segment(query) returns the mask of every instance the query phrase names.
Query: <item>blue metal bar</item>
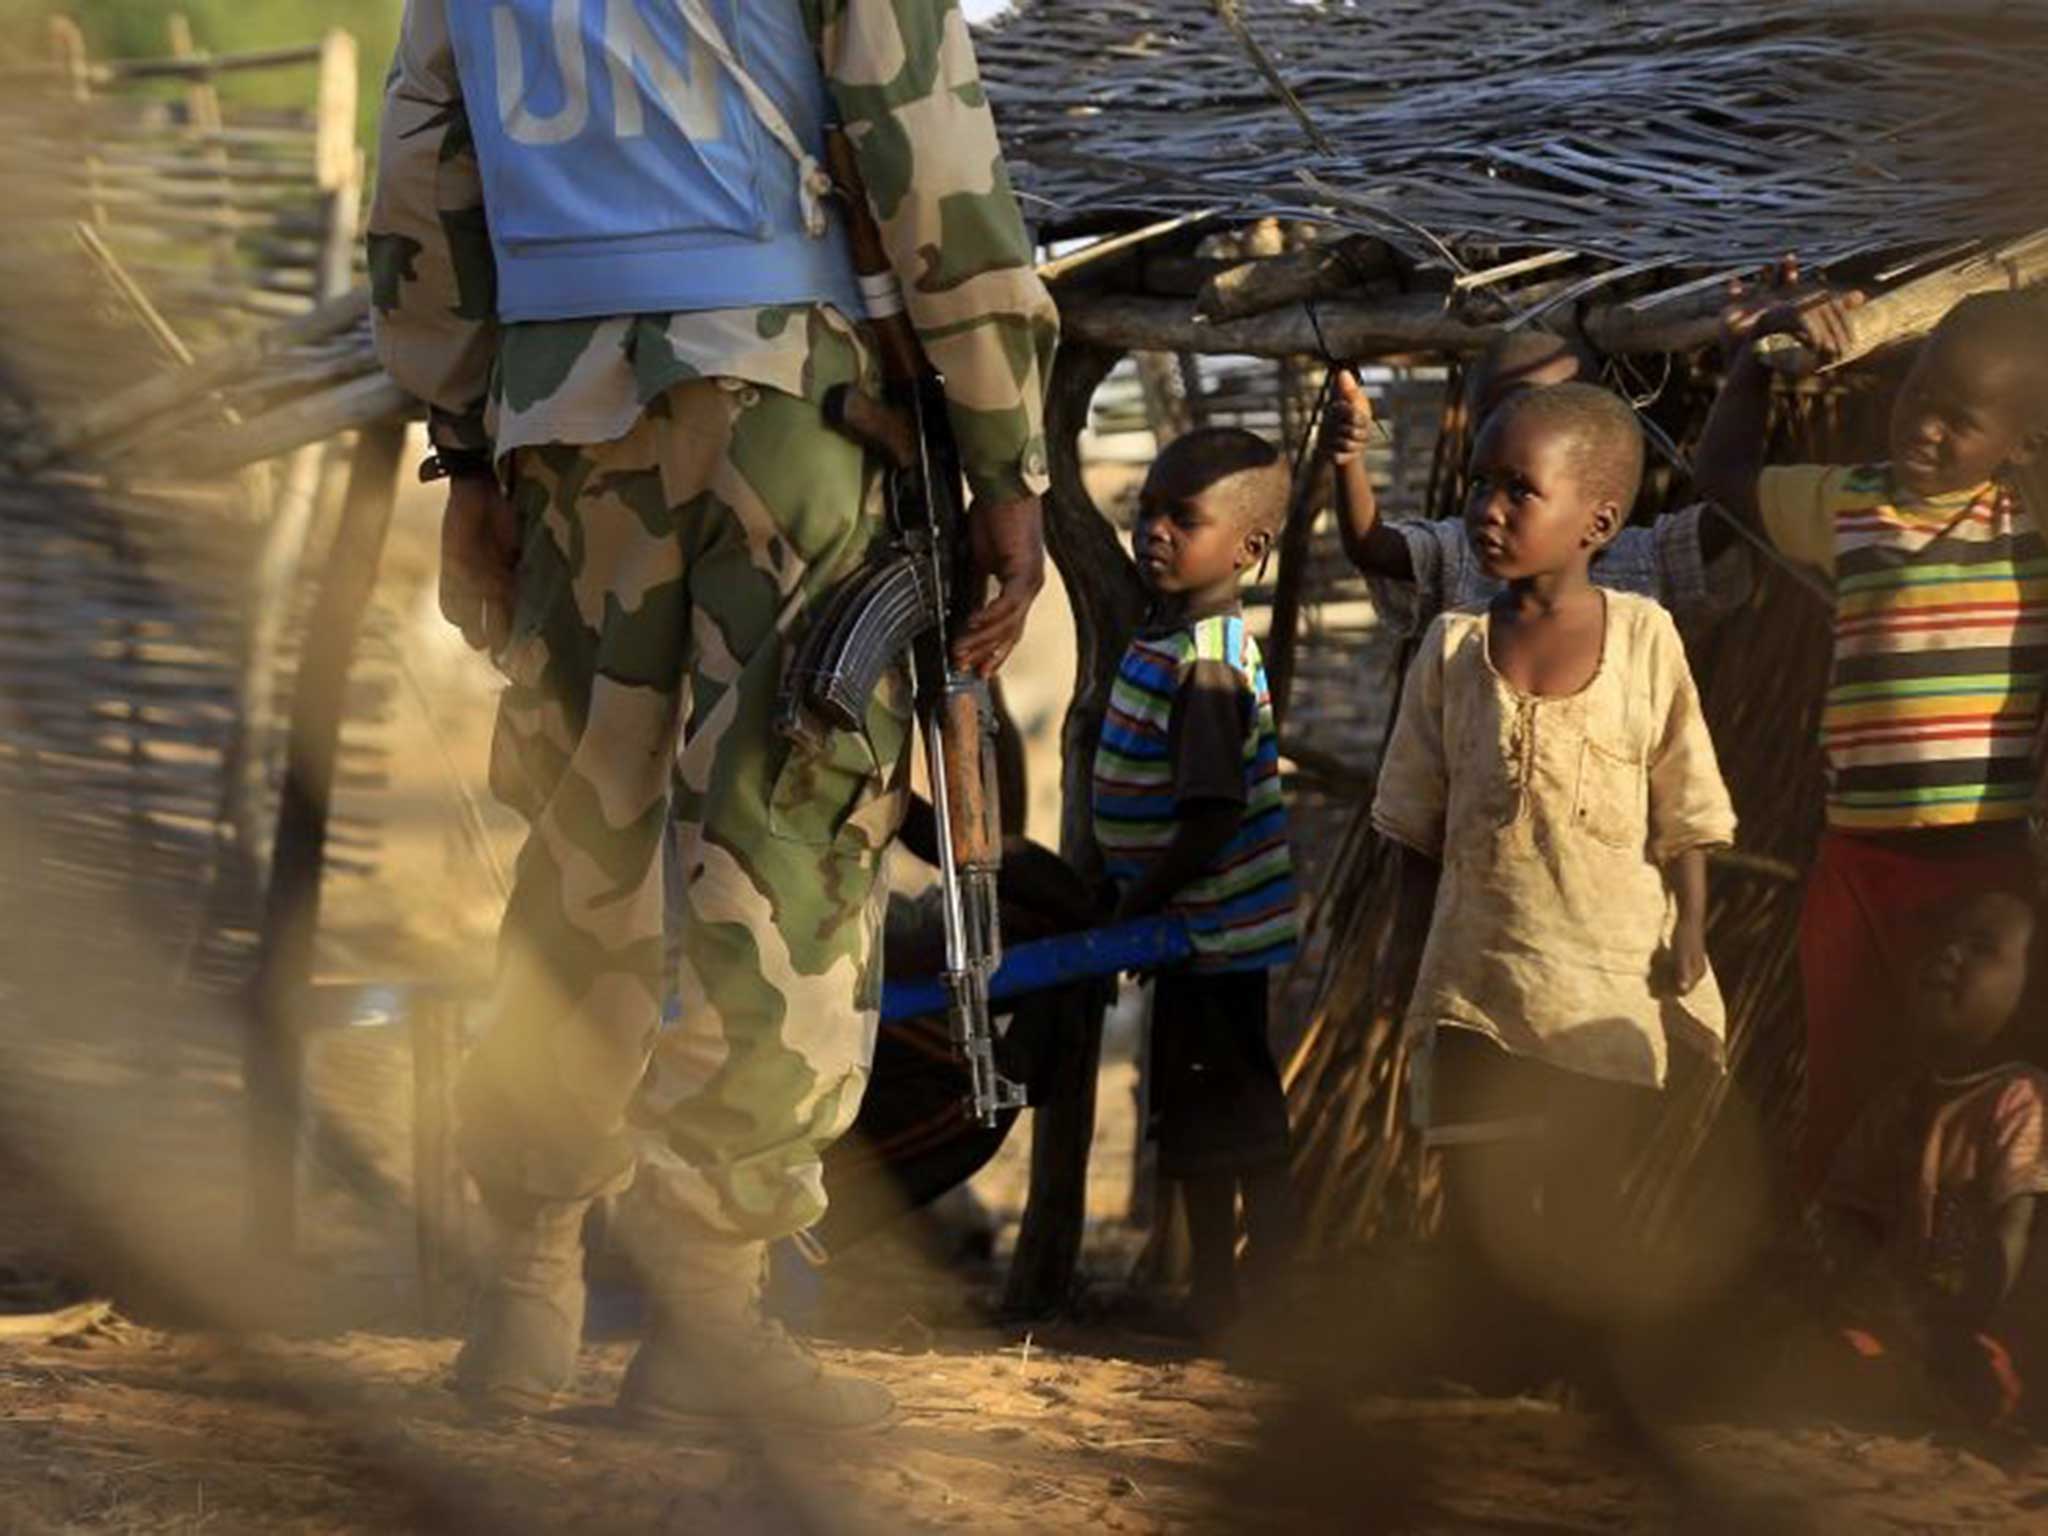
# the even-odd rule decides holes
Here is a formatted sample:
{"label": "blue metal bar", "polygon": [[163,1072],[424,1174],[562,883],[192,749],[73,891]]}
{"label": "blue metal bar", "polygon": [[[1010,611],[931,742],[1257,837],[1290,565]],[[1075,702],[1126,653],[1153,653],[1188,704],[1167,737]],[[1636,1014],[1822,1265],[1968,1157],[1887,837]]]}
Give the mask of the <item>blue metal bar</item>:
{"label": "blue metal bar", "polygon": [[[991,982],[991,1000],[996,1001],[1086,978],[1168,966],[1186,959],[1193,950],[1184,922],[1179,917],[1155,916],[1009,947]],[[944,1011],[948,999],[942,978],[932,977],[885,983],[880,1016],[886,1022]]]}

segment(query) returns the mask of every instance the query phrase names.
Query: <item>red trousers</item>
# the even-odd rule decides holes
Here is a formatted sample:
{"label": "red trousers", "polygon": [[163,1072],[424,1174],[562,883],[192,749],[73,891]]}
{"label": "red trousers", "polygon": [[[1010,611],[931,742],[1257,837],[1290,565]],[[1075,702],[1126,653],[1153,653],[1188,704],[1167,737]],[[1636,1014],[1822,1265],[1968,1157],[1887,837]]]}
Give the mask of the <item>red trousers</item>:
{"label": "red trousers", "polygon": [[1871,1095],[1903,1066],[1903,1009],[1915,968],[1941,917],[1964,897],[1992,888],[2030,892],[2033,874],[2024,822],[1872,836],[1827,831],[1821,841],[1804,899],[1799,936],[1806,1033],[1806,1126],[1800,1161],[1800,1193],[1815,1194],[1842,1139]]}

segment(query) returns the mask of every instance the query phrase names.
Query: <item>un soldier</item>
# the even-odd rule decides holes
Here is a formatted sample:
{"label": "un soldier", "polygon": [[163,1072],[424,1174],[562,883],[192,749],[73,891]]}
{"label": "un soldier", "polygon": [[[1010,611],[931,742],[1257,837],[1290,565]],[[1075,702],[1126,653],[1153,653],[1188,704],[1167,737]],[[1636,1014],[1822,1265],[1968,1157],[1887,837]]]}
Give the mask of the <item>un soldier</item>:
{"label": "un soldier", "polygon": [[[784,659],[820,597],[854,569],[880,527],[874,468],[820,417],[832,385],[874,382],[863,317],[894,297],[856,279],[820,160],[828,111],[846,125],[912,321],[944,382],[971,489],[970,549],[995,591],[954,643],[957,664],[992,674],[1014,646],[1043,575],[1041,402],[1057,326],[1007,181],[964,20],[950,0],[410,0],[386,97],[370,242],[379,352],[392,375],[431,406],[432,474],[450,475],[441,585],[442,610],[508,677],[492,748],[492,788],[530,822],[503,928],[491,1020],[461,1082],[461,1150],[491,1213],[495,1253],[457,1369],[457,1387],[488,1409],[542,1409],[572,1378],[583,1315],[580,1227],[592,1199],[624,1189],[619,1227],[649,1289],[653,1321],[623,1388],[627,1408],[654,1419],[753,1417],[805,1428],[865,1428],[893,1410],[886,1388],[822,1366],[758,1314],[765,1242],[803,1230],[824,1212],[820,1154],[853,1120],[866,1080],[879,996],[880,859],[906,804],[907,689],[898,675],[877,692],[862,730],[807,751],[779,741],[770,717]],[[664,975],[662,839],[672,819],[683,888],[679,965]],[[668,990],[681,995],[681,1024],[658,1029]]]}

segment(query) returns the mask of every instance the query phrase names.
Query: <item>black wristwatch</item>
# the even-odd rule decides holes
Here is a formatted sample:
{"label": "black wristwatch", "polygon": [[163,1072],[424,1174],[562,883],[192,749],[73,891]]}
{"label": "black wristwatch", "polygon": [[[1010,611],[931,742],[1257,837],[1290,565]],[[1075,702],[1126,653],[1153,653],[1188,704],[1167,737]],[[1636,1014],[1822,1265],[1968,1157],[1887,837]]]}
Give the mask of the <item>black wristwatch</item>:
{"label": "black wristwatch", "polygon": [[418,478],[424,484],[444,479],[496,479],[494,455],[482,450],[451,448],[438,448],[419,465]]}

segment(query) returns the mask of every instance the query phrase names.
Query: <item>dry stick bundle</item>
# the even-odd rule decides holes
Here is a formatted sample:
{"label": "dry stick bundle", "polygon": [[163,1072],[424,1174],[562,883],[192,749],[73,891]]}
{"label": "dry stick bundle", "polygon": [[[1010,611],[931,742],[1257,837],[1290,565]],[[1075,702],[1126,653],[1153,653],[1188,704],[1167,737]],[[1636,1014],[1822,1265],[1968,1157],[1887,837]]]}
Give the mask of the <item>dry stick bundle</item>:
{"label": "dry stick bundle", "polygon": [[[1498,286],[1509,306],[1549,280],[1661,286],[1648,305],[1798,250],[1811,266],[1960,239],[1996,241],[2048,221],[2048,173],[2010,148],[2025,131],[2026,94],[2013,85],[2048,64],[2048,13],[2037,7],[1926,7],[1871,24],[1863,0],[1789,8],[1766,0],[1728,0],[1712,7],[1644,0],[1620,28],[1604,6],[1516,7],[1489,0],[1390,0],[1370,6],[1254,0],[1228,8],[1285,80],[1292,106],[1247,64],[1239,31],[1198,7],[1162,8],[1135,0],[1032,5],[984,32],[977,48],[1003,127],[1010,166],[1051,235],[1086,234],[1221,204],[1240,216],[1312,217],[1376,236],[1460,276],[1522,256],[1565,253],[1572,266],[1524,268]],[[1487,37],[1489,89],[1471,90],[1468,44]],[[1332,149],[1305,154],[1296,107]]]}

